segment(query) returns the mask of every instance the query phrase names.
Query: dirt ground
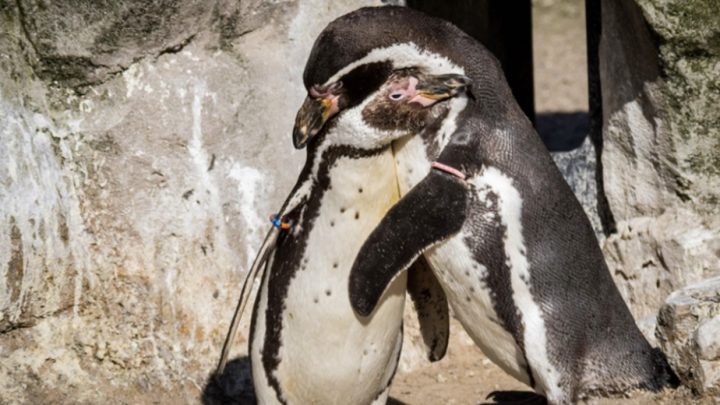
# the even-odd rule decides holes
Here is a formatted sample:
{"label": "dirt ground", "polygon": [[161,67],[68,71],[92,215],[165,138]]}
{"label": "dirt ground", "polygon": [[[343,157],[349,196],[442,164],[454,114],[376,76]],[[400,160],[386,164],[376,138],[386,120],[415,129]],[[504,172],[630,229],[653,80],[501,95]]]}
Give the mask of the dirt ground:
{"label": "dirt ground", "polygon": [[[524,394],[528,400],[532,399],[529,387],[511,377],[486,358],[478,348],[473,345],[468,335],[462,331],[462,326],[454,320],[451,324],[451,338],[447,354],[442,360],[417,369],[408,373],[398,372],[392,385],[390,405],[403,405],[440,404],[449,405],[504,404],[534,404],[538,402],[522,402]],[[667,391],[656,394],[645,392],[629,392],[624,398],[593,398],[584,403],[591,405],[633,405],[656,404],[660,405],[693,404],[708,405],[718,403],[711,399],[694,398],[686,388],[673,391]],[[518,398],[506,398],[513,392],[523,392]],[[494,392],[501,392],[496,398],[488,398]]]}

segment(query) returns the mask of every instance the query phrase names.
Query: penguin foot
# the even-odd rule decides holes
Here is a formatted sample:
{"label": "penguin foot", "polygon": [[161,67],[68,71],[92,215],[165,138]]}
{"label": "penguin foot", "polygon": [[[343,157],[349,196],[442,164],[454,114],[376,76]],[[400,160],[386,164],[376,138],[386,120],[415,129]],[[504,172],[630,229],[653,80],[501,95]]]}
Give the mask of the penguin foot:
{"label": "penguin foot", "polygon": [[547,399],[543,396],[533,392],[527,391],[493,391],[485,398],[494,402],[488,402],[482,403],[479,405],[547,405]]}

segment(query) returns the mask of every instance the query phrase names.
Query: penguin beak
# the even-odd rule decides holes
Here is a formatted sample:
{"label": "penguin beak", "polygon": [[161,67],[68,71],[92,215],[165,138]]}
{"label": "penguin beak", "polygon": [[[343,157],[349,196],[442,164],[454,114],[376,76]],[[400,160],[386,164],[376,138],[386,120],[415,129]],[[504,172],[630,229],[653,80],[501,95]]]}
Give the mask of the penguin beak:
{"label": "penguin beak", "polygon": [[342,82],[336,82],[326,87],[314,86],[309,90],[309,94],[306,98],[296,117],[293,133],[293,142],[296,149],[300,149],[306,146],[309,140],[319,132],[330,118],[339,112],[340,108],[340,90],[342,87]]}
{"label": "penguin beak", "polygon": [[318,99],[309,96],[305,100],[296,117],[293,133],[293,141],[295,149],[300,149],[304,147],[310,139],[318,133],[323,127],[327,121],[332,115],[332,101],[327,99]]}
{"label": "penguin beak", "polygon": [[409,102],[416,102],[424,106],[428,106],[440,101],[453,97],[467,90],[471,83],[471,79],[466,76],[459,74],[446,74],[442,75],[428,76],[420,78],[416,86],[416,94]]}

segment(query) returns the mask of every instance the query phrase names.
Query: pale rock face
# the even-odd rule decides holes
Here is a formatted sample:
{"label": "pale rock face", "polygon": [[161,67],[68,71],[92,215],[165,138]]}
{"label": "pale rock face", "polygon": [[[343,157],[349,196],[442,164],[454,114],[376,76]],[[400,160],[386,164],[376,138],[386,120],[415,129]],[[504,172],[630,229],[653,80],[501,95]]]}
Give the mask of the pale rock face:
{"label": "pale rock face", "polygon": [[604,190],[618,230],[607,238],[604,250],[611,271],[636,318],[652,317],[669,293],[688,284],[720,274],[720,153],[720,93],[709,91],[720,83],[720,49],[712,38],[720,34],[720,20],[711,12],[713,1],[639,0],[610,0],[602,3],[602,31],[600,43],[600,66],[604,122],[602,159]]}
{"label": "pale rock face", "polygon": [[716,233],[708,228],[698,214],[688,209],[679,208],[670,210],[658,217],[640,217],[618,223],[618,232],[609,236],[605,242],[604,251],[608,267],[636,319],[640,319],[655,315],[667,296],[675,290],[688,284],[694,283],[717,274],[720,263],[717,258],[717,252],[720,247],[720,239]]}
{"label": "pale rock face", "polygon": [[[123,392],[126,387],[139,387],[141,393],[182,384],[193,388],[184,398],[195,403],[201,386],[213,369],[239,293],[240,284],[269,225],[267,215],[277,210],[297,177],[306,153],[292,149],[291,134],[294,117],[305,96],[301,73],[314,40],[325,25],[338,16],[364,5],[381,5],[381,1],[185,1],[167,3],[124,1],[83,6],[74,3],[25,0],[0,4],[0,358],[0,389],[4,400],[23,403],[59,390],[74,400],[98,398],[95,389]],[[237,357],[246,351],[247,340],[242,332],[233,351]]]}
{"label": "pale rock face", "polygon": [[[714,315],[695,316],[695,311],[712,307],[711,300],[688,297],[687,285],[720,275],[720,122],[720,47],[715,39],[720,35],[720,22],[715,11],[717,4],[711,0],[611,0],[602,2],[602,31],[600,43],[600,70],[604,119],[602,159],[604,190],[617,230],[608,236],[604,244],[604,251],[611,273],[635,317],[640,320],[646,335],[652,335],[655,328],[654,318],[661,306],[657,331],[660,344],[685,383],[697,391],[716,389],[720,376],[720,363],[712,359],[720,340]],[[675,290],[666,303],[665,297]]]}
{"label": "pale rock face", "polygon": [[602,226],[598,212],[598,206],[597,201],[598,195],[595,175],[596,171],[596,161],[595,148],[591,141],[590,137],[586,137],[582,144],[579,148],[565,152],[551,152],[552,158],[566,181],[570,186],[583,208],[590,221],[598,239],[600,242],[604,241],[605,235],[602,230]]}
{"label": "pale rock face", "polygon": [[683,382],[695,391],[710,396],[720,396],[720,345],[717,340],[720,335],[720,276],[688,286],[671,294],[659,312],[657,335],[661,347],[668,357],[671,364]]}

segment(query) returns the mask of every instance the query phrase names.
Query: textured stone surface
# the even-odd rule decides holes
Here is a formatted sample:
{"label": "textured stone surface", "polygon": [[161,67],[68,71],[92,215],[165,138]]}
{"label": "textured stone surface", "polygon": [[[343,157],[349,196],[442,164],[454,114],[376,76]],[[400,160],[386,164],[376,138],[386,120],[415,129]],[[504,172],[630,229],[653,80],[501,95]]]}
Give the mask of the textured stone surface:
{"label": "textured stone surface", "polygon": [[551,152],[552,158],[565,179],[582,205],[584,210],[594,229],[599,241],[603,241],[605,236],[602,230],[602,225],[598,214],[597,201],[597,188],[595,175],[596,169],[595,149],[589,137],[586,136],[580,147],[569,151],[559,151]]}
{"label": "textured stone surface", "polygon": [[618,231],[608,237],[605,250],[612,272],[638,318],[654,314],[667,294],[691,282],[720,274],[720,184],[720,75],[720,18],[715,11],[717,4],[712,0],[612,0],[602,2],[602,33],[600,45],[600,66],[604,120],[602,162],[605,193]]}
{"label": "textured stone surface", "polygon": [[[54,2],[39,0],[0,2],[0,353],[0,402],[84,402],[129,388],[146,393],[182,386],[181,401],[196,402],[205,379],[215,365],[241,282],[267,226],[265,217],[280,205],[298,174],[305,152],[293,150],[290,140],[293,117],[305,94],[301,78],[305,60],[316,35],[333,18],[363,5],[379,5],[380,1],[160,1]],[[234,354],[244,353],[247,340],[239,336]]]}
{"label": "textured stone surface", "polygon": [[697,392],[720,398],[720,277],[716,277],[686,287],[671,294],[659,312],[657,334],[658,340],[669,360],[683,382]]}
{"label": "textured stone surface", "polygon": [[673,209],[657,217],[641,217],[618,223],[618,232],[609,236],[605,242],[604,249],[608,266],[636,319],[640,319],[655,315],[667,296],[673,291],[683,286],[717,275],[720,271],[720,263],[716,257],[720,248],[720,240],[716,232],[704,225],[702,217],[689,209]]}

